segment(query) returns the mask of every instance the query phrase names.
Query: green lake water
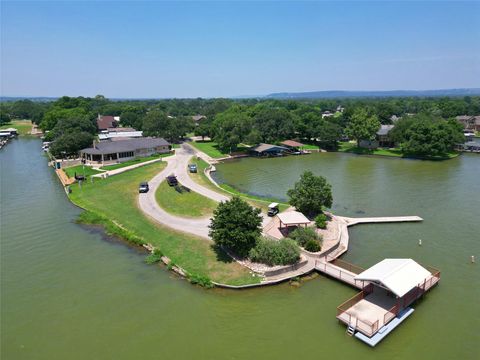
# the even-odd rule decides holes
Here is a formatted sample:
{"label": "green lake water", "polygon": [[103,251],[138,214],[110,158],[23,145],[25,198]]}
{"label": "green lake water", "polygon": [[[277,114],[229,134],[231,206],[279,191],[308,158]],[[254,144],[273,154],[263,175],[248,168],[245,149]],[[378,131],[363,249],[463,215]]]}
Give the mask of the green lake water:
{"label": "green lake water", "polygon": [[[283,197],[303,170],[308,169],[325,176],[334,186],[335,213],[353,216],[399,215],[419,215],[426,220],[421,224],[361,225],[353,228],[349,251],[344,258],[365,268],[386,257],[409,257],[442,269],[442,282],[416,305],[414,314],[374,349],[345,334],[345,327],[334,319],[336,306],[355,294],[355,290],[334,280],[321,276],[303,283],[299,288],[284,284],[279,286],[243,291],[206,290],[191,285],[158,266],[144,264],[144,254],[102,234],[73,223],[80,211],[69,202],[56,177],[41,152],[41,141],[34,139],[19,139],[12,142],[0,151],[1,209],[1,359],[278,359],[334,357],[338,359],[477,359],[480,340],[480,274],[478,264],[470,264],[470,256],[475,255],[480,262],[480,155],[463,155],[451,161],[435,162],[361,157],[344,154],[324,154],[278,159],[245,159],[218,165],[216,177],[242,190],[257,194]],[[417,246],[421,237],[424,246]]]}

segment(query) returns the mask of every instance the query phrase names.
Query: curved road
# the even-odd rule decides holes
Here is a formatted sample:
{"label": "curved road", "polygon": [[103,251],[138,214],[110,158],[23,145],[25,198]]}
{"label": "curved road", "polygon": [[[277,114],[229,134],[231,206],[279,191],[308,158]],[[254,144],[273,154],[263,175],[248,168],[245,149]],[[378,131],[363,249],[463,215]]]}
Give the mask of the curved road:
{"label": "curved road", "polygon": [[150,191],[147,193],[139,194],[139,207],[145,214],[161,224],[177,230],[209,239],[208,235],[210,220],[209,218],[185,218],[173,215],[167,212],[159,206],[156,200],[155,195],[157,188],[166,177],[172,174],[176,175],[181,184],[202,195],[218,202],[229,200],[227,196],[221,194],[206,188],[193,181],[188,174],[187,169],[188,163],[190,159],[195,153],[191,148],[186,145],[182,145],[182,147],[176,150],[175,155],[164,159],[168,164],[166,168],[149,181]]}

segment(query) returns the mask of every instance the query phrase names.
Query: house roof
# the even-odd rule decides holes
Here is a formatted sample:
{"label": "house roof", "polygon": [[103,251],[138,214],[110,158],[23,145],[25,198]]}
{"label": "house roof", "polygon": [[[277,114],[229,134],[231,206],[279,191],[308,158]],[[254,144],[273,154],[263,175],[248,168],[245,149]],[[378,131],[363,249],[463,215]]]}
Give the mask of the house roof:
{"label": "house roof", "polygon": [[195,115],[191,117],[193,118],[192,119],[197,122],[198,121],[199,121],[206,118],[206,116],[202,115]]}
{"label": "house roof", "polygon": [[459,121],[467,121],[473,118],[473,116],[467,115],[459,115],[461,116],[456,116],[456,119]]}
{"label": "house roof", "polygon": [[277,215],[282,224],[289,225],[306,224],[310,223],[310,221],[305,215],[300,212],[296,211],[289,211],[287,212],[280,213]]}
{"label": "house roof", "polygon": [[276,145],[262,143],[257,146],[252,148],[251,150],[257,152],[264,152],[274,150],[287,150],[285,147]]}
{"label": "house roof", "polygon": [[132,132],[137,131],[136,129],[129,127],[111,127],[106,129],[108,130],[106,131],[111,132]]}
{"label": "house roof", "polygon": [[122,152],[135,151],[139,149],[152,148],[160,146],[166,146],[170,145],[165,139],[161,138],[150,138],[142,138],[128,139],[116,141],[109,141],[101,142],[95,145],[95,148],[88,148],[80,150],[82,153],[91,154],[108,154]]}
{"label": "house roof", "polygon": [[394,125],[381,125],[380,129],[378,130],[376,134],[379,135],[388,135],[388,134],[394,127]]}
{"label": "house roof", "polygon": [[402,297],[415,287],[422,283],[431,276],[431,273],[426,269],[411,259],[385,259],[354,277],[357,280],[371,281],[380,283],[396,295]]}
{"label": "house roof", "polygon": [[99,115],[99,117],[97,119],[97,125],[98,129],[103,130],[101,129],[106,129],[114,127],[114,124],[116,121],[113,116],[105,116]]}
{"label": "house roof", "polygon": [[297,142],[293,140],[286,140],[281,143],[281,144],[286,146],[293,147],[300,147],[304,146],[304,144]]}
{"label": "house roof", "polygon": [[115,139],[124,138],[139,138],[143,136],[143,132],[141,131],[122,131],[118,132],[114,131],[111,131],[107,133],[102,133],[98,135],[99,140]]}

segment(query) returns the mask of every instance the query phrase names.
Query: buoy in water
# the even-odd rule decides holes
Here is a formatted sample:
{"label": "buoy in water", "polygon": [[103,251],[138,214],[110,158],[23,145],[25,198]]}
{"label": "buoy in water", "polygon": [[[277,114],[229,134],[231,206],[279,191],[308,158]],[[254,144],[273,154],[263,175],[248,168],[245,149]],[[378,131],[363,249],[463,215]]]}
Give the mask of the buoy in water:
{"label": "buoy in water", "polygon": [[471,258],[471,262],[474,263],[475,263],[475,256],[472,255]]}
{"label": "buoy in water", "polygon": [[418,244],[420,246],[422,246],[422,241],[423,240],[419,239]]}

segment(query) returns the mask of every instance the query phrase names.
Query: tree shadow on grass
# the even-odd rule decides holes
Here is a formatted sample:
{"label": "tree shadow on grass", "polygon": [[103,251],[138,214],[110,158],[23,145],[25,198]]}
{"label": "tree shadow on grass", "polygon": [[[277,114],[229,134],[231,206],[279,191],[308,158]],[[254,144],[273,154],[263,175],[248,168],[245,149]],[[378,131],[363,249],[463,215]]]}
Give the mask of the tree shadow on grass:
{"label": "tree shadow on grass", "polygon": [[235,261],[223,248],[216,244],[214,244],[210,246],[216,254],[216,258],[218,262],[219,261],[225,263],[231,263]]}

